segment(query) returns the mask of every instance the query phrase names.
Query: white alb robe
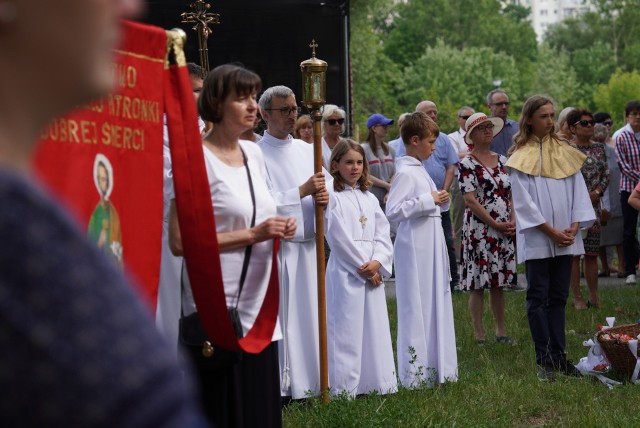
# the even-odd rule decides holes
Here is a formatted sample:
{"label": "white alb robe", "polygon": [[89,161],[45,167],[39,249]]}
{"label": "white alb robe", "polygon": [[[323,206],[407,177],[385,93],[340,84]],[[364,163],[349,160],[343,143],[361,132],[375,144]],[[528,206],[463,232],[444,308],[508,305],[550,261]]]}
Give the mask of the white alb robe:
{"label": "white alb robe", "polygon": [[[284,217],[295,217],[297,224],[296,234],[291,241],[281,241],[279,256],[280,304],[279,315],[285,338],[279,343],[279,353],[281,376],[281,396],[290,396],[294,399],[307,398],[309,390],[314,396],[320,393],[317,276],[315,233],[315,210],[312,196],[300,198],[299,187],[314,174],[313,146],[301,140],[290,138],[283,140],[277,139],[265,131],[263,138],[257,144],[262,150],[266,164],[268,185],[277,206],[277,215]],[[327,182],[327,189],[332,188],[332,180],[328,172],[324,171]]]}
{"label": "white alb robe", "polygon": [[595,215],[584,179],[580,171],[564,179],[556,179],[539,176],[532,176],[512,168],[510,175],[514,207],[516,215],[517,247],[518,263],[523,263],[527,260],[547,258],[566,255],[579,255],[584,254],[584,247],[581,233],[576,234],[574,242],[571,246],[559,247],[541,231],[537,227],[545,222],[557,229],[562,231],[570,227],[572,223],[578,222],[581,229],[589,228],[595,220]]}
{"label": "white alb robe", "polygon": [[[374,288],[370,282],[357,272],[361,265],[375,259],[382,265],[379,271],[382,276],[389,277],[392,270],[393,251],[388,221],[381,209],[377,198],[370,192],[363,192],[348,186],[342,191],[333,193],[325,215],[326,238],[331,248],[331,252],[326,273],[328,357],[329,383],[333,394],[346,393],[353,397],[375,391],[381,394],[397,392],[397,383],[388,316],[384,284]],[[360,220],[363,215],[367,219],[363,228]]]}
{"label": "white alb robe", "polygon": [[411,388],[458,380],[457,359],[453,312],[449,285],[450,279],[448,255],[441,219],[440,209],[435,203],[430,192],[438,190],[420,161],[409,155],[396,160],[397,173],[391,186],[386,208],[389,221],[398,224],[394,250],[398,320],[397,354],[399,380],[404,387]]}

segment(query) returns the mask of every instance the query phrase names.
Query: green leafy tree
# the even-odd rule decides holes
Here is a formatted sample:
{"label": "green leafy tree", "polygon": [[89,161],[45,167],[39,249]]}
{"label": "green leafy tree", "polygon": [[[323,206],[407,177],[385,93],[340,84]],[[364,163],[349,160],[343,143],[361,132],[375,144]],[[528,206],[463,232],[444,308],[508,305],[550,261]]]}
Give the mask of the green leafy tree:
{"label": "green leafy tree", "polygon": [[471,47],[459,49],[446,45],[441,41],[433,47],[427,48],[423,55],[412,65],[406,68],[401,84],[400,104],[413,107],[420,101],[428,99],[438,104],[440,127],[447,132],[457,129],[456,112],[462,105],[468,105],[478,110],[487,110],[485,98],[486,94],[494,88],[493,80],[501,80],[501,85],[514,101],[522,99],[524,94],[520,72],[513,57],[501,52],[496,52],[487,47]]}
{"label": "green leafy tree", "polygon": [[585,102],[580,98],[579,87],[575,71],[570,64],[569,56],[563,51],[557,52],[547,46],[543,45],[539,51],[538,63],[536,65],[537,74],[535,83],[531,91],[527,96],[537,93],[549,95],[553,98],[558,107],[562,108],[570,105],[579,106],[586,106]]}
{"label": "green leafy tree", "polygon": [[395,93],[398,82],[401,76],[401,70],[384,52],[381,40],[381,33],[371,24],[374,17],[389,16],[391,2],[388,0],[352,0],[350,5],[351,9],[351,30],[350,51],[352,64],[354,120],[354,136],[360,139],[364,138],[366,119],[372,113],[381,113],[387,116],[395,117],[400,111]]}
{"label": "green leafy tree", "polygon": [[529,23],[522,19],[527,10],[526,8],[511,8],[503,9],[501,2],[496,0],[475,0],[472,8],[467,0],[411,0],[398,6],[397,15],[386,28],[387,37],[384,41],[385,51],[393,61],[403,66],[411,64],[420,57],[428,46],[434,46],[440,39],[447,45],[460,49],[471,46],[485,46],[518,58],[525,67],[537,57],[537,46],[534,32]]}
{"label": "green leafy tree", "polygon": [[614,118],[624,120],[624,107],[629,100],[640,99],[640,76],[637,71],[627,72],[617,69],[606,84],[599,85],[593,96],[598,110],[609,112]]}

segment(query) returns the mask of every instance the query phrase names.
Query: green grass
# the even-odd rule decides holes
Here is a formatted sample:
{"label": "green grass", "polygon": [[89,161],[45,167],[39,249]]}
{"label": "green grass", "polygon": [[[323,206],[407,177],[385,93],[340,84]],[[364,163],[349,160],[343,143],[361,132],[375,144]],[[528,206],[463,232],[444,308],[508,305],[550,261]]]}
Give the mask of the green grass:
{"label": "green grass", "polygon": [[[460,380],[431,389],[413,390],[402,389],[396,394],[384,396],[372,395],[352,400],[337,397],[325,406],[316,398],[290,404],[283,413],[285,427],[426,427],[437,426],[454,427],[512,427],[573,426],[602,427],[637,426],[640,387],[628,383],[609,390],[602,384],[589,378],[578,379],[558,376],[556,382],[549,383],[537,381],[533,346],[530,338],[525,309],[525,293],[506,293],[506,317],[508,334],[518,341],[518,346],[513,348],[488,340],[486,345],[479,347],[474,341],[469,312],[467,308],[468,294],[458,294],[453,297]],[[607,316],[616,316],[616,325],[636,322],[640,317],[640,293],[637,287],[609,287],[601,290],[602,310],[574,311],[570,299],[567,305],[567,350],[570,358],[576,362],[588,352],[581,343],[592,337]],[[488,304],[488,295],[485,299],[485,312],[484,325],[487,338],[493,337],[493,323]],[[388,304],[393,338],[395,343],[397,318],[395,300],[389,300]]]}

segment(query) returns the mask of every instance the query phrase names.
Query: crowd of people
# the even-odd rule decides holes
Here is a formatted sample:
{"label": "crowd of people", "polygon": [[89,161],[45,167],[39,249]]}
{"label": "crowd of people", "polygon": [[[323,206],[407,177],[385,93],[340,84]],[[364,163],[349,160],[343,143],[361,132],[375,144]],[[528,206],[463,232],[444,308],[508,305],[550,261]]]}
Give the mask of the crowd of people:
{"label": "crowd of people", "polygon": [[[626,229],[633,213],[625,208],[640,204],[640,187],[634,194],[626,171],[634,171],[640,180],[640,155],[633,153],[636,117],[640,104],[629,103],[626,115],[629,122],[617,137],[611,137],[611,115],[572,107],[564,110],[561,124],[555,118],[556,107],[550,98],[538,95],[526,99],[518,122],[508,119],[510,100],[505,90],[492,90],[487,96],[486,114],[466,105],[457,110],[459,129],[447,135],[439,129],[437,103],[426,99],[398,118],[399,139],[388,141],[389,129],[394,120],[376,112],[367,119],[367,136],[360,144],[345,135],[345,109],[328,103],[321,112],[323,172],[313,173],[313,125],[309,116],[302,115],[293,91],[284,85],[267,88],[258,99],[259,79],[235,81],[226,74],[250,73],[238,66],[222,66],[209,73],[201,95],[218,101],[217,117],[211,117],[211,101],[199,98],[199,114],[215,124],[203,137],[215,213],[230,221],[237,215],[242,220],[218,225],[218,239],[225,244],[229,233],[236,237],[231,246],[221,245],[221,251],[240,255],[247,244],[256,247],[275,237],[282,238],[277,267],[280,284],[280,305],[273,345],[257,356],[245,354],[233,377],[196,373],[203,392],[201,400],[211,421],[224,425],[247,420],[243,415],[257,411],[274,417],[261,423],[278,426],[280,396],[284,402],[320,394],[316,275],[315,206],[323,207],[326,243],[330,250],[326,269],[328,366],[330,393],[352,397],[370,393],[391,394],[400,387],[413,388],[457,381],[458,369],[451,294],[468,291],[472,333],[479,347],[487,342],[483,326],[484,291],[488,292],[494,327],[493,341],[502,346],[519,346],[506,330],[504,290],[519,289],[516,263],[525,263],[527,316],[540,380],[552,380],[556,373],[580,376],[565,352],[566,303],[572,289],[574,309],[600,308],[597,279],[612,272],[634,284],[637,259],[632,260]],[[228,263],[224,286],[228,301],[240,303],[243,328],[247,331],[264,294],[247,291],[239,297],[236,277],[239,263]],[[272,214],[259,217],[272,227],[259,234],[260,225],[251,227],[248,183],[242,156],[248,157],[252,177],[269,191],[258,204]],[[398,308],[397,369],[394,357],[383,281],[394,275]],[[269,276],[268,251],[253,253],[249,278]],[[254,133],[258,115],[267,127],[254,145],[241,137]],[[214,95],[211,88],[221,88],[220,81],[232,86],[224,95]],[[589,292],[586,302],[580,289],[580,277],[585,276]],[[264,382],[246,380],[258,369]],[[618,250],[617,268],[610,255],[613,246]],[[602,228],[609,226],[611,233],[601,242]],[[229,209],[236,204],[244,207],[244,215]],[[278,400],[258,400],[277,391]],[[231,189],[246,194],[233,200]],[[598,273],[598,256],[605,262]],[[197,310],[190,299],[189,311]],[[221,136],[233,140],[226,145]]]}
{"label": "crowd of people", "polygon": [[[465,105],[458,111],[459,129],[448,136],[439,128],[437,103],[425,99],[398,119],[400,138],[386,141],[394,120],[376,112],[367,119],[367,141],[357,142],[344,136],[346,111],[328,103],[322,113],[323,172],[314,173],[310,118],[303,118],[293,91],[284,85],[263,89],[260,76],[237,65],[219,65],[202,80],[192,66],[192,83],[201,119],[213,125],[203,129],[202,147],[220,253],[225,300],[238,337],[249,334],[262,311],[273,268],[277,270],[281,297],[267,344],[256,352],[236,352],[221,366],[196,369],[200,406],[196,405],[190,372],[185,375],[176,356],[180,321],[198,311],[189,280],[189,266],[179,258],[184,251],[168,153],[165,149],[165,231],[163,259],[157,326],[170,340],[163,340],[155,331],[152,320],[120,270],[106,259],[39,186],[28,167],[38,132],[52,118],[111,90],[110,61],[119,19],[136,15],[142,2],[67,0],[64,9],[43,0],[33,0],[32,17],[46,24],[33,28],[19,15],[28,2],[15,0],[16,6],[0,0],[0,65],[3,114],[0,121],[2,268],[0,286],[0,338],[11,351],[2,354],[0,376],[6,387],[0,405],[5,422],[11,425],[92,426],[281,426],[281,399],[303,399],[320,393],[315,207],[323,208],[327,243],[331,249],[326,274],[330,392],[355,397],[373,392],[383,394],[458,380],[458,370],[452,299],[453,291],[468,291],[472,324],[469,329],[480,347],[487,341],[482,324],[484,290],[488,290],[498,345],[519,346],[506,332],[503,291],[517,285],[516,261],[526,265],[526,309],[540,381],[552,380],[557,372],[576,377],[579,373],[566,356],[564,323],[570,288],[576,309],[599,308],[598,277],[617,272],[627,284],[635,284],[638,261],[637,223],[640,206],[640,101],[630,101],[625,108],[625,125],[612,135],[611,114],[569,107],[558,124],[551,98],[536,94],[525,101],[518,122],[508,119],[509,96],[500,88],[487,94],[488,115]],[[397,366],[395,362],[383,282],[395,274],[398,311]],[[44,76],[36,63],[42,59],[22,52],[42,52],[50,66]],[[581,258],[589,293],[586,303],[580,291]],[[276,239],[281,241],[275,266],[270,262]],[[255,131],[259,116],[267,126],[262,136]],[[608,254],[616,247],[617,266]],[[210,353],[226,354],[214,344]],[[81,41],[68,35],[87,34]],[[598,274],[598,256],[604,262]]]}

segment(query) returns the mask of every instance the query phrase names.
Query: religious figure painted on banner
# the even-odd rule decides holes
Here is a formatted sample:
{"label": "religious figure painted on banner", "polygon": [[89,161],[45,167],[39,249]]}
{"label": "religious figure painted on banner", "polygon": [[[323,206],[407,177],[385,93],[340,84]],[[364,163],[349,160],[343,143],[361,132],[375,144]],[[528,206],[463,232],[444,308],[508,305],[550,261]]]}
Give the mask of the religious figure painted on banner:
{"label": "religious figure painted on banner", "polygon": [[119,217],[115,208],[109,199],[113,189],[113,169],[111,163],[105,155],[98,153],[94,162],[93,173],[94,181],[100,197],[100,199],[90,218],[88,228],[88,236],[90,241],[96,243],[98,247],[107,257],[115,262],[118,266],[122,267],[123,254],[121,230]]}

